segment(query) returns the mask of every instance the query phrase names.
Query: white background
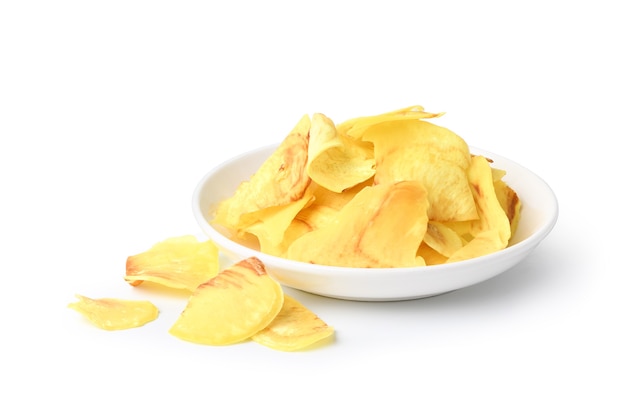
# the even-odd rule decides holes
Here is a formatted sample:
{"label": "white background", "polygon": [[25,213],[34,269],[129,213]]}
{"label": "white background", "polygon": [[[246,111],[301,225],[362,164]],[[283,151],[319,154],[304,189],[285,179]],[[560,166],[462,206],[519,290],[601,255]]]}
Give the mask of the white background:
{"label": "white background", "polygon": [[[0,2],[0,262],[2,281],[0,288],[2,409],[238,409],[244,406],[280,409],[479,409],[625,409],[624,298],[623,142],[626,105],[623,14],[618,1],[492,1],[230,2],[102,1],[25,1]],[[550,184],[560,201],[560,218],[551,235],[519,266],[483,284],[430,299],[390,303],[362,303],[334,300],[288,290],[337,330],[334,343],[306,353],[281,353],[253,343],[224,347],[199,346],[177,340],[166,332],[184,305],[184,299],[131,288],[123,281],[125,259],[170,236],[200,233],[191,213],[191,196],[197,182],[212,167],[242,151],[281,140],[304,113],[322,112],[337,122],[359,115],[375,114],[415,104],[448,113],[438,122],[463,136],[469,144],[503,155],[533,170]],[[143,328],[110,333],[95,328],[67,306],[77,293],[95,297],[148,298],[160,303],[161,317]]]}

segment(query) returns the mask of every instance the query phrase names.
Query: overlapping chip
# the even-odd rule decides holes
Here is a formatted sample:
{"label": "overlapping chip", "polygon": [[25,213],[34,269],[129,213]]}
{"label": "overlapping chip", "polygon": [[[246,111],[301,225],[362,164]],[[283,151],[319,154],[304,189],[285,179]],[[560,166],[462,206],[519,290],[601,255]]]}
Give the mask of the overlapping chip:
{"label": "overlapping chip", "polygon": [[337,126],[338,131],[343,134],[355,139],[361,139],[364,133],[373,126],[378,124],[400,120],[420,120],[440,117],[444,113],[433,113],[425,112],[422,106],[416,105],[377,115],[358,117],[345,121]]}
{"label": "overlapping chip", "polygon": [[469,242],[449,257],[448,262],[460,261],[491,253],[502,249],[506,247],[511,236],[511,226],[506,213],[500,204],[494,186],[492,170],[486,158],[482,156],[473,156],[468,172],[468,179],[476,202],[479,218],[470,222],[470,233],[473,237]]}
{"label": "overlapping chip", "polygon": [[306,233],[292,243],[287,252],[287,258],[315,264],[365,268],[382,267],[402,267],[423,265],[423,260],[415,255],[426,231],[428,222],[427,212],[428,206],[427,193],[421,184],[415,181],[401,181],[403,182],[380,184],[364,188],[347,203],[330,223],[316,230]]}
{"label": "overlapping chip", "polygon": [[268,275],[262,262],[255,257],[251,257],[223,270],[215,277],[198,287],[189,299],[185,309],[170,329],[172,335],[181,339],[199,344],[216,345],[224,345],[237,343],[246,340],[270,324],[282,308],[284,296],[281,285]]}
{"label": "overlapping chip", "polygon": [[412,180],[421,182],[427,190],[430,204],[429,219],[436,221],[468,220],[477,218],[476,208],[466,175],[470,162],[470,152],[466,142],[448,129],[420,120],[397,120],[376,124],[365,131],[362,138],[374,144],[376,160],[376,183]]}
{"label": "overlapping chip", "polygon": [[274,349],[282,351],[292,351],[301,350],[330,337],[334,335],[334,329],[316,315],[301,303],[294,298],[288,295],[284,295],[284,300],[282,309],[270,324],[264,329],[253,335],[251,339],[256,342]]}
{"label": "overlapping chip", "polygon": [[242,182],[233,196],[219,204],[215,217],[215,221],[227,228],[235,230],[241,230],[258,220],[254,213],[267,208],[287,205],[302,198],[311,181],[306,171],[308,156],[308,146],[311,121],[308,115],[304,115],[272,155],[264,162],[256,173],[247,181]]}
{"label": "overlapping chip", "polygon": [[310,132],[309,153],[307,168],[307,172],[311,179],[328,190],[339,193],[367,180],[375,174],[375,163],[372,144],[350,138],[338,132],[332,120],[320,113],[315,113],[312,118],[312,123]]}

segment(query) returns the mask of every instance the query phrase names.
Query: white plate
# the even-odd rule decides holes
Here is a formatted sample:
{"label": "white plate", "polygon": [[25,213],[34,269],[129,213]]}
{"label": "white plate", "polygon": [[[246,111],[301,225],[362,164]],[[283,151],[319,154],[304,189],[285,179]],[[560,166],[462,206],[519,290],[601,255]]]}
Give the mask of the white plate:
{"label": "white plate", "polygon": [[249,179],[276,148],[275,144],[245,153],[223,163],[209,172],[200,180],[193,194],[192,207],[194,215],[201,228],[218,246],[225,257],[234,262],[254,255],[262,260],[271,275],[285,286],[320,295],[343,299],[367,301],[385,301],[415,299],[448,292],[479,283],[506,271],[520,262],[546,237],[555,225],[558,215],[558,202],[551,188],[538,176],[515,162],[478,148],[470,147],[472,153],[492,158],[494,167],[506,170],[505,181],[516,191],[522,202],[522,213],[517,231],[509,247],[496,253],[464,261],[434,266],[407,268],[372,268],[364,269],[323,266],[288,260],[265,254],[245,247],[225,237],[217,226],[212,226],[210,213],[218,202],[232,195],[241,182]]}

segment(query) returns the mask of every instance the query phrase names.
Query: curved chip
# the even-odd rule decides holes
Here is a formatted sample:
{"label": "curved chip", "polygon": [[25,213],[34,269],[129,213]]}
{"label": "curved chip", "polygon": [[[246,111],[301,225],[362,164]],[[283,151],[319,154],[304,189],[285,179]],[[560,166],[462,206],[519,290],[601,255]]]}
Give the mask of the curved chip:
{"label": "curved chip", "polygon": [[466,171],[470,164],[470,156],[469,147],[463,139],[449,130],[425,121],[398,120],[378,124],[369,128],[363,135],[363,140],[373,142],[376,161],[376,173],[375,180],[376,184],[408,180],[417,180],[426,188],[430,205],[429,219],[436,221],[463,221],[477,218],[477,213],[472,193],[467,180]]}
{"label": "curved chip", "polygon": [[170,333],[177,338],[200,344],[215,345],[225,345],[240,342],[247,339],[267,326],[279,312],[282,306],[284,297],[281,285],[267,274],[264,264],[257,257],[251,257],[237,263],[222,271],[215,277],[198,287],[189,299],[184,310],[170,329]]}
{"label": "curved chip", "polygon": [[494,188],[499,202],[506,214],[510,224],[511,230],[511,238],[515,235],[521,216],[521,201],[516,193],[507,183],[499,179],[494,182]]}
{"label": "curved chip", "polygon": [[449,257],[464,245],[462,237],[455,231],[451,228],[442,223],[434,221],[430,221],[424,238],[424,243],[440,254],[446,257]]}
{"label": "curved chip", "polygon": [[468,171],[468,177],[476,203],[479,216],[478,220],[470,221],[470,233],[473,237],[467,244],[449,257],[448,262],[460,261],[492,253],[507,247],[511,234],[511,228],[509,220],[497,197],[494,186],[492,170],[488,161],[482,156],[472,156],[471,165]]}
{"label": "curved chip", "polygon": [[256,222],[246,227],[245,232],[255,235],[259,241],[260,251],[270,253],[280,245],[284,238],[287,230],[299,212],[310,203],[313,201],[313,195],[308,189],[306,194],[300,199],[285,205],[270,207],[253,213]]}
{"label": "curved chip", "polygon": [[366,130],[375,125],[386,122],[390,122],[400,120],[417,120],[431,118],[436,118],[441,116],[445,113],[433,113],[425,112],[423,106],[415,105],[381,114],[369,116],[358,117],[345,121],[337,126],[337,130],[341,133],[355,139],[361,139]]}
{"label": "curved chip", "polygon": [[301,350],[330,337],[334,334],[334,329],[326,323],[306,307],[294,298],[288,295],[285,295],[282,309],[275,318],[268,326],[251,337],[253,341],[274,349],[282,351],[292,351]]}
{"label": "curved chip", "polygon": [[219,204],[215,216],[215,222],[233,230],[239,230],[255,222],[255,216],[250,214],[265,208],[285,205],[302,198],[311,181],[306,172],[306,167],[308,156],[308,147],[310,124],[310,117],[305,114],[279,146],[250,179],[240,184],[234,195]]}
{"label": "curved chip", "polygon": [[368,179],[375,174],[375,162],[372,144],[348,138],[338,133],[332,120],[320,113],[313,114],[310,135],[307,171],[312,180],[329,190],[339,193]]}
{"label": "curved chip", "polygon": [[80,313],[93,324],[99,328],[110,331],[117,330],[122,330],[139,327],[156,319],[159,314],[159,310],[153,303],[146,301],[131,300],[111,298],[102,298],[94,299],[81,295],[77,294],[78,301],[69,304],[68,307]]}
{"label": "curved chip", "polygon": [[197,286],[216,276],[219,270],[219,249],[211,240],[200,242],[194,235],[187,235],[169,238],[154,245],[147,251],[128,257],[126,263],[126,273],[124,279],[133,286],[137,286],[146,281],[177,289],[186,289],[193,292]]}
{"label": "curved chip", "polygon": [[428,203],[426,190],[419,183],[406,181],[396,183],[384,184],[363,188],[351,201],[344,206],[333,221],[321,228],[303,235],[292,243],[287,252],[287,258],[315,264],[349,267],[402,267],[423,265],[423,260],[415,255],[426,231],[428,221],[427,216]]}

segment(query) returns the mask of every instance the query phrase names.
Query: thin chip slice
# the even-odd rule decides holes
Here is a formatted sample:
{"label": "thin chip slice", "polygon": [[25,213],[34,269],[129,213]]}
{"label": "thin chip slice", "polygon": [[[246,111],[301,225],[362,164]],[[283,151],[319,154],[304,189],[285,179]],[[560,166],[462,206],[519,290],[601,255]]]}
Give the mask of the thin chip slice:
{"label": "thin chip slice", "polygon": [[490,254],[502,249],[498,240],[497,239],[499,235],[498,230],[491,230],[485,231],[479,233],[473,238],[463,247],[447,259],[446,263],[462,261]]}
{"label": "thin chip slice", "polygon": [[301,350],[334,335],[334,329],[326,323],[306,307],[294,298],[288,295],[285,295],[282,309],[271,323],[264,329],[255,334],[251,337],[253,341],[274,349],[282,351],[292,351]]}
{"label": "thin chip slice", "polygon": [[339,193],[331,191],[315,183],[311,184],[311,191],[314,198],[312,203],[298,213],[295,220],[299,220],[309,226],[310,231],[319,229],[335,220],[337,215],[345,205],[351,201],[363,188],[372,185],[374,180],[370,179],[366,181]]}
{"label": "thin chip slice", "polygon": [[180,339],[200,344],[215,345],[226,345],[244,341],[270,324],[282,308],[284,295],[280,284],[267,274],[264,264],[257,257],[250,257],[237,263],[222,271],[215,277],[198,287],[189,299],[184,310],[170,329],[170,334]]}
{"label": "thin chip slice", "polygon": [[423,106],[415,105],[385,113],[371,116],[358,117],[345,121],[337,126],[337,130],[341,133],[356,139],[361,139],[366,131],[371,127],[377,124],[400,120],[416,120],[441,117],[444,113],[433,113],[425,112]]}
{"label": "thin chip slice", "polygon": [[81,295],[77,294],[78,301],[70,303],[68,307],[80,313],[93,324],[99,328],[110,331],[127,329],[139,327],[156,319],[159,314],[159,310],[153,303],[146,301],[131,300],[111,298],[102,298],[94,299]]}
{"label": "thin chip slice", "polygon": [[267,243],[263,245],[263,252],[270,255],[286,258],[288,248],[291,244],[294,241],[301,236],[311,231],[311,227],[306,223],[296,217],[291,223],[285,232],[283,239],[280,244],[274,245]]}
{"label": "thin chip slice", "polygon": [[465,245],[449,257],[449,262],[460,261],[492,253],[507,247],[511,234],[511,227],[508,218],[497,197],[494,187],[492,172],[488,161],[483,156],[474,156],[468,172],[468,177],[476,203],[479,214],[479,219],[470,222],[470,234],[474,237]]}
{"label": "thin chip slice", "polygon": [[423,258],[426,265],[435,265],[447,263],[448,257],[441,254],[432,248],[423,241],[418,250],[417,255]]}
{"label": "thin chip slice", "polygon": [[[292,217],[286,208],[292,208],[286,205],[285,210],[280,210],[283,215],[279,218],[292,218],[289,226],[284,230],[284,234],[280,243],[276,243],[269,241],[271,232],[267,231],[260,231],[262,227],[250,226],[247,230],[255,234],[260,245],[260,250],[268,254],[286,258],[288,249],[292,242],[306,233],[316,230],[328,224],[334,220],[341,209],[346,204],[364,187],[372,184],[372,178],[367,181],[359,184],[340,193],[333,192],[313,182],[311,184],[307,190],[312,195],[313,201],[308,203],[305,207],[301,209],[295,217]],[[272,223],[272,229],[278,232],[278,228]],[[264,230],[268,230],[270,228],[265,226]]]}
{"label": "thin chip slice", "polygon": [[521,215],[521,208],[522,204],[516,192],[502,180],[496,180],[494,183],[494,187],[497,197],[509,220],[511,231],[511,237],[515,236]]}
{"label": "thin chip slice", "polygon": [[390,184],[383,184],[364,188],[340,211],[331,223],[319,229],[305,234],[293,242],[287,253],[289,259],[316,264],[349,267],[371,268],[376,267],[404,267],[422,265],[423,259],[416,259],[416,253],[426,231],[428,221],[427,216],[428,203],[426,190],[418,183],[406,181]]}
{"label": "thin chip slice", "polygon": [[430,206],[428,219],[436,221],[463,221],[477,218],[477,211],[467,179],[466,172],[470,164],[470,156],[469,147],[463,139],[446,128],[421,120],[401,120],[381,123],[371,127],[364,133],[363,140],[373,142],[376,161],[376,171],[375,180],[376,184],[409,180],[419,181],[427,189]]}
{"label": "thin chip slice", "polygon": [[233,196],[220,203],[216,211],[215,222],[229,229],[239,230],[256,221],[255,217],[247,218],[249,214],[265,208],[284,205],[300,199],[304,194],[311,181],[306,172],[306,167],[308,156],[308,147],[310,124],[310,117],[305,114],[290,133],[250,179],[241,183]]}
{"label": "thin chip slice", "polygon": [[447,257],[450,256],[461,248],[464,244],[460,235],[451,228],[442,223],[434,221],[429,221],[427,231],[424,237],[424,243],[439,253]]}
{"label": "thin chip slice", "polygon": [[482,232],[495,230],[498,234],[499,246],[502,248],[506,247],[511,234],[509,219],[498,198],[495,188],[493,178],[492,169],[488,160],[482,156],[472,156],[471,165],[468,171],[468,180],[471,186],[476,205],[480,218],[471,222],[471,233],[475,236]]}
{"label": "thin chip slice", "polygon": [[260,246],[260,251],[267,252],[274,249],[280,245],[285,235],[286,230],[291,224],[298,213],[306,206],[313,201],[313,194],[308,189],[303,198],[285,205],[266,208],[258,211],[254,213],[256,221],[245,229],[245,232],[255,235],[258,239]]}
{"label": "thin chip slice", "polygon": [[375,174],[375,164],[373,148],[373,144],[349,138],[338,133],[332,120],[320,113],[313,114],[310,133],[309,150],[307,169],[308,174],[315,182],[329,190],[340,193],[347,189],[365,181]]}
{"label": "thin chip slice", "polygon": [[193,234],[177,237],[169,238],[156,244],[147,251],[128,257],[126,263],[126,270],[125,281],[136,287],[145,281],[176,289],[186,289],[193,292],[196,287],[217,275],[219,268],[219,249],[211,240],[200,242]]}

